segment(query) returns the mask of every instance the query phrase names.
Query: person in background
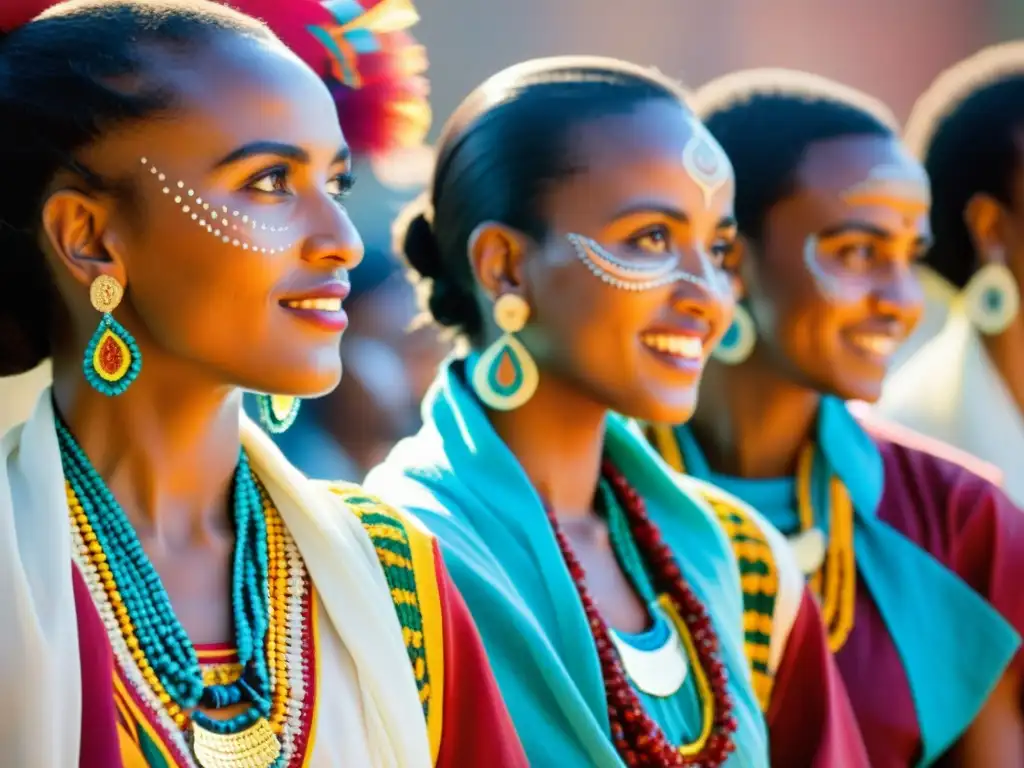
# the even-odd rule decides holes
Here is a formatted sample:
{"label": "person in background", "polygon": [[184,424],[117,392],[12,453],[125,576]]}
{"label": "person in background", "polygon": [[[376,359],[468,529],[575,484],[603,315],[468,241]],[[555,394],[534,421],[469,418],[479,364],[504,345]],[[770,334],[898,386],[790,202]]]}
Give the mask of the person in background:
{"label": "person in background", "polygon": [[916,103],[906,128],[907,145],[920,157],[931,179],[933,202],[930,218],[934,241],[924,259],[928,276],[946,309],[947,321],[942,330],[887,381],[878,409],[883,416],[957,447],[1000,469],[1004,489],[1017,504],[1024,504],[1024,319],[1020,300],[1024,269],[1024,169],[1021,139],[1024,128],[1024,43],[1016,42],[988,48],[944,72]]}
{"label": "person in background", "polygon": [[902,143],[891,115],[879,102],[842,85],[798,71],[756,70],[734,73],[706,85],[693,95],[694,109],[722,145],[736,169],[739,240],[730,264],[741,299],[733,325],[709,363],[695,417],[688,424],[651,427],[651,441],[674,468],[726,489],[751,504],[785,535],[821,603],[832,646],[849,690],[873,768],[939,764],[977,768],[1024,764],[1021,633],[1024,617],[1024,516],[996,486],[974,472],[958,452],[874,419],[856,418],[846,401],[877,401],[892,353],[913,329],[922,310],[922,291],[912,267],[931,246],[928,176]]}
{"label": "person in background", "polygon": [[[489,78],[462,102],[442,132],[431,188],[402,218],[396,234],[434,321],[460,335],[460,352],[444,363],[423,405],[424,426],[368,475],[366,485],[417,516],[434,532],[473,613],[532,764],[540,766],[766,766],[772,764],[791,766],[868,766],[857,729],[816,610],[783,544],[777,570],[742,573],[742,584],[761,583],[779,596],[778,607],[766,602],[752,626],[742,614],[741,574],[716,512],[750,533],[749,553],[773,547],[749,512],[716,491],[714,508],[706,502],[711,492],[670,473],[617,411],[633,416],[685,420],[693,410],[705,357],[728,326],[734,300],[722,262],[734,243],[733,180],[728,159],[686,105],[681,87],[655,72],[609,58],[567,57],[526,62]],[[788,703],[790,733],[766,732],[761,700],[768,686],[752,684],[743,631],[756,642],[760,667],[777,675],[776,697]]]}
{"label": "person in background", "polygon": [[[286,432],[274,436],[277,444],[297,467],[313,478],[343,477],[358,481],[387,454],[397,441],[415,432],[419,425],[419,405],[446,349],[430,327],[411,328],[416,314],[413,290],[395,259],[379,251],[370,253],[352,276],[353,291],[346,302],[350,322],[341,351],[346,374],[338,388],[321,398],[305,401],[293,425]],[[255,402],[248,403],[249,411],[256,413]]]}

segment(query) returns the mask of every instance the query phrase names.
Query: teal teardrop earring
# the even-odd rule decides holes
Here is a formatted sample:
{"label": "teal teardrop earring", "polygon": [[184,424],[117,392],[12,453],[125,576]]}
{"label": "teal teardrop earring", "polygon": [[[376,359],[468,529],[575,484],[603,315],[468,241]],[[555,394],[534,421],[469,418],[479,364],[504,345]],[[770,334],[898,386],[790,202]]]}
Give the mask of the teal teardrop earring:
{"label": "teal teardrop earring", "polygon": [[747,360],[753,351],[757,340],[757,334],[753,319],[747,309],[741,303],[735,306],[733,321],[725,335],[710,355],[717,360],[728,365],[737,365]]}
{"label": "teal teardrop earring", "polygon": [[299,397],[280,395],[258,394],[257,399],[260,421],[268,433],[277,434],[285,432],[296,420],[301,404]]}
{"label": "teal teardrop earring", "polygon": [[103,314],[99,324],[86,349],[83,364],[85,378],[93,388],[107,396],[119,396],[138,378],[142,362],[141,354],[133,337],[111,314],[123,298],[124,290],[118,280],[108,275],[100,275],[92,283],[90,289],[90,299],[94,308]]}
{"label": "teal teardrop earring", "polygon": [[495,302],[493,312],[494,322],[504,333],[482,353],[474,368],[471,381],[474,389],[481,401],[492,409],[506,411],[515,409],[526,403],[535,393],[540,378],[534,359],[514,334],[525,328],[530,312],[529,305],[522,297],[512,294],[504,294]]}
{"label": "teal teardrop earring", "polygon": [[961,300],[967,315],[973,324],[983,335],[998,335],[1010,326],[1020,311],[1021,301],[1020,290],[1012,272],[1002,263],[1003,255],[999,252],[998,259],[986,264],[976,271],[961,293]]}

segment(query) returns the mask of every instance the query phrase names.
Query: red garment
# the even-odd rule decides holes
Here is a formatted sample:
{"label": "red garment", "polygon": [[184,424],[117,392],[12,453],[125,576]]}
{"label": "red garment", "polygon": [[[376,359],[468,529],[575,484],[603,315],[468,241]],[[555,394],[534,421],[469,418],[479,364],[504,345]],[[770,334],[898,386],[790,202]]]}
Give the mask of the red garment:
{"label": "red garment", "polygon": [[767,718],[769,729],[771,765],[790,768],[871,768],[854,712],[839,670],[829,649],[826,631],[816,602],[809,589],[805,587],[797,617],[789,635],[780,665],[776,673]]}
{"label": "red garment", "polygon": [[465,603],[444,566],[438,545],[435,539],[434,554],[443,615],[445,668],[444,681],[444,714],[440,751],[436,765],[440,768],[468,768],[472,766],[491,768],[529,768],[529,764],[497,685],[476,626]]}
{"label": "red garment", "polygon": [[[444,567],[435,540],[434,555],[443,618],[444,646],[444,712],[438,768],[465,768],[470,765],[491,768],[528,768],[529,764],[497,686],[478,633],[465,604]],[[113,686],[114,662],[106,631],[78,568],[73,566],[73,584],[78,618],[83,697],[82,738],[79,768],[120,768],[122,764]]]}
{"label": "red garment", "polygon": [[78,638],[82,675],[82,728],[79,768],[118,768],[121,763],[114,702],[113,681],[114,665],[113,656],[103,623],[95,607],[85,581],[77,567],[72,564],[72,577],[78,627]]}

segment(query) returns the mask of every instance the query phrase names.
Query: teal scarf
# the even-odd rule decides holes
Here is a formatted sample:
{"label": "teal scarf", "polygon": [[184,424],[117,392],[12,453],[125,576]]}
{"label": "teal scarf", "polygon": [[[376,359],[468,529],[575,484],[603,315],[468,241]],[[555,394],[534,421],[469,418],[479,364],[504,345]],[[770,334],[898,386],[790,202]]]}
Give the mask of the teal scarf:
{"label": "teal scarf", "polygon": [[[423,405],[424,427],[414,436],[398,444],[385,462],[370,473],[364,487],[418,516],[440,540],[446,564],[476,620],[501,689],[532,765],[622,767],[612,742],[599,660],[578,594],[553,535],[542,502],[516,458],[494,432],[482,408],[463,378],[461,361],[450,361],[442,369]],[[767,767],[766,729],[749,681],[749,672],[743,652],[742,600],[736,563],[726,539],[706,507],[683,490],[648,447],[621,418],[608,418],[606,452],[651,506],[675,510],[674,521],[688,542],[687,559],[679,563],[691,587],[707,607],[720,640],[735,708],[737,750],[727,764],[730,768]]]}
{"label": "teal scarf", "polygon": [[[820,409],[811,492],[815,510],[829,510],[829,480],[834,473],[845,485],[855,509],[854,546],[858,572],[872,596],[889,631],[906,670],[922,735],[923,755],[919,765],[928,766],[951,747],[971,723],[1003,673],[1021,642],[1015,630],[980,596],[936,559],[876,516],[885,483],[883,461],[876,445],[839,398],[823,397]],[[758,507],[758,482],[713,474],[691,432],[685,425],[674,429],[687,473],[720,486]],[[759,510],[784,534],[799,528],[795,504],[785,510],[772,503]],[[827,533],[827,519],[815,521]]]}

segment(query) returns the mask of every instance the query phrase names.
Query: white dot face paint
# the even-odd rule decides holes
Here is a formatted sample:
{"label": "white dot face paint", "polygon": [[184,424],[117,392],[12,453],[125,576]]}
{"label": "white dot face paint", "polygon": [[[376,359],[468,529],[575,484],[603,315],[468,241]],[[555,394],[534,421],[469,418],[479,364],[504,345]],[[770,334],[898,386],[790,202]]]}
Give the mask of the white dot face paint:
{"label": "white dot face paint", "polygon": [[238,210],[232,209],[225,205],[216,206],[181,180],[169,181],[166,175],[146,157],[141,157],[140,163],[159,186],[162,193],[178,207],[187,220],[192,222],[225,245],[263,254],[278,254],[290,250],[295,244],[294,238],[284,237],[272,237],[268,239],[267,235],[278,235],[288,232],[289,226],[276,226],[261,222]]}
{"label": "white dot face paint", "polygon": [[672,253],[655,255],[649,254],[639,258],[619,257],[593,239],[572,232],[567,238],[576,256],[595,277],[616,289],[633,292],[653,290],[681,281],[697,285],[715,296],[731,295],[731,282],[727,274],[716,268],[706,256],[701,253],[702,274],[697,275],[681,268],[679,255]]}
{"label": "white dot face paint", "polygon": [[[698,251],[699,270],[695,272],[683,266],[681,256],[676,250],[664,253],[638,252],[634,249],[620,255],[593,239],[576,233],[570,233],[567,237],[577,258],[596,278],[617,289],[632,292],[652,290],[679,282],[687,282],[700,287],[717,299],[732,296],[732,281],[727,273],[717,267],[707,253]],[[732,167],[724,152],[704,126],[696,120],[689,120],[691,132],[681,153],[681,159],[684,171],[700,193],[700,204],[695,199],[688,203],[695,208],[701,204],[708,209],[724,206],[729,200],[724,199],[733,177]]]}

